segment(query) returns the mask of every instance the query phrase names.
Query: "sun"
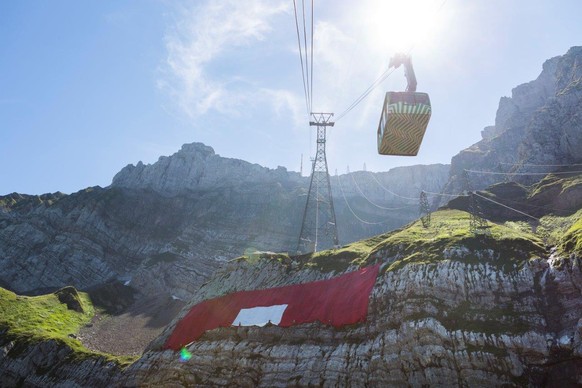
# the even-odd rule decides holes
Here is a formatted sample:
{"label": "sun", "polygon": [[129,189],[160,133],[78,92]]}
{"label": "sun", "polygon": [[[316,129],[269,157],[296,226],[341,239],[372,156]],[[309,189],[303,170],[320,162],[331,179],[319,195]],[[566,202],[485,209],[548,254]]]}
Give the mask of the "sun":
{"label": "sun", "polygon": [[395,52],[406,52],[419,46],[427,46],[434,42],[443,23],[443,19],[441,10],[444,0],[366,0],[365,7],[362,15],[368,41],[373,48]]}

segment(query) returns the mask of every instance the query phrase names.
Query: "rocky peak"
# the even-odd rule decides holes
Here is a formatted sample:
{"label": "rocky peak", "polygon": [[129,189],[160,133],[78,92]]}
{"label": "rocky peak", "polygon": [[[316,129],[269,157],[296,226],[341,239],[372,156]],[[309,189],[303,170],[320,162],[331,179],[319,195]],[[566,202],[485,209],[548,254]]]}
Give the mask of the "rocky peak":
{"label": "rocky peak", "polygon": [[160,157],[156,163],[147,165],[140,162],[135,166],[131,164],[122,169],[113,179],[112,186],[139,189],[151,189],[162,194],[174,195],[187,190],[208,189],[229,186],[235,186],[245,183],[256,183],[277,182],[282,183],[297,182],[302,179],[299,173],[289,172],[283,167],[271,169],[237,159],[225,158],[215,153],[213,148],[200,143],[183,144],[179,151],[169,157],[165,156]]}
{"label": "rocky peak", "polygon": [[[582,160],[582,114],[580,102],[582,98],[582,47],[573,47],[564,55],[549,59],[543,65],[543,69],[537,79],[513,88],[511,97],[501,97],[494,126],[486,127],[482,132],[482,140],[454,156],[451,163],[451,175],[444,192],[455,194],[463,190],[463,170],[478,170],[492,172],[496,174],[470,175],[475,190],[509,179],[528,184],[533,183],[540,176],[529,176],[522,173],[539,173],[552,171],[551,165],[578,163]],[[546,165],[545,169],[540,169],[537,165]],[[518,172],[523,175],[510,175]]]}

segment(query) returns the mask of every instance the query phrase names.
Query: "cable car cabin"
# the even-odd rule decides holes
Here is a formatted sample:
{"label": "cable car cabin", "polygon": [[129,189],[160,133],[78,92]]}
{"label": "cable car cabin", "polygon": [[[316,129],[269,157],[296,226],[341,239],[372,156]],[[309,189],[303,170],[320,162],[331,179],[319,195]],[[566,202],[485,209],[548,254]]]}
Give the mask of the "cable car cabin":
{"label": "cable car cabin", "polygon": [[429,97],[427,93],[413,92],[387,92],[384,103],[378,129],[377,141],[379,154],[386,155],[416,156],[418,152],[426,130],[431,114],[431,106]]}

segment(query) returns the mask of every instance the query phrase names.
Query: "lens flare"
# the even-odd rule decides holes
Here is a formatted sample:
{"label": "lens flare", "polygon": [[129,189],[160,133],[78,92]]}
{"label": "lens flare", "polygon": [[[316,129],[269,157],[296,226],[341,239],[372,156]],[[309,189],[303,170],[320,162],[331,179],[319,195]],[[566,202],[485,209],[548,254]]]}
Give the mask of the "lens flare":
{"label": "lens flare", "polygon": [[191,359],[192,358],[192,354],[184,347],[180,350],[180,360],[181,362],[185,362]]}

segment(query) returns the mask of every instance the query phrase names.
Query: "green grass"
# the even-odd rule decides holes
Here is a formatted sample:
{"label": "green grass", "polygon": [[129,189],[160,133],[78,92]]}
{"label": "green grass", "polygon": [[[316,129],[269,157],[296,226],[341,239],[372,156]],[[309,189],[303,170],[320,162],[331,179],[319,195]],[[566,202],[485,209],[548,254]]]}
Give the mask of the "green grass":
{"label": "green grass", "polygon": [[569,189],[577,186],[582,184],[582,175],[576,175],[568,177],[561,176],[559,177],[553,174],[548,174],[541,180],[537,183],[533,185],[528,189],[530,190],[529,199],[541,193],[554,187],[560,187],[560,193],[563,193]]}
{"label": "green grass", "polygon": [[[488,234],[475,234],[469,229],[470,214],[457,210],[444,210],[432,213],[430,228],[424,228],[419,220],[388,237],[377,249],[384,251],[383,256],[392,256],[396,258],[387,270],[396,270],[406,264],[417,263],[430,263],[445,259],[476,263],[486,260],[491,264],[507,270],[516,265],[521,265],[530,258],[543,255],[545,251],[542,241],[534,235],[525,231],[512,229],[502,225],[488,223]],[[489,258],[480,257],[472,252],[488,250],[493,250],[493,257]],[[458,246],[468,248],[471,253],[456,254]],[[445,258],[445,251],[449,252]]]}
{"label": "green grass", "polygon": [[[568,229],[563,237],[560,242],[560,244],[558,247],[561,252],[566,253],[575,253],[578,257],[582,257],[582,214],[575,223]],[[582,213],[581,211],[576,214]]]}
{"label": "green grass", "polygon": [[82,359],[101,356],[124,367],[135,361],[135,357],[119,357],[91,351],[85,348],[80,341],[69,335],[76,335],[83,326],[89,323],[96,312],[87,293],[78,293],[73,296],[79,300],[84,312],[78,312],[68,309],[66,304],[60,302],[56,294],[50,294],[32,297],[18,295],[10,291],[0,288],[0,326],[7,329],[6,336],[22,343],[32,343],[53,340],[68,346],[73,350],[73,358]]}
{"label": "green grass", "polygon": [[385,271],[395,271],[407,265],[428,264],[446,260],[454,260],[474,264],[486,262],[504,271],[511,271],[524,265],[531,259],[538,257],[547,257],[549,253],[545,246],[557,246],[564,253],[576,252],[582,255],[582,210],[567,217],[551,216],[543,216],[533,233],[531,224],[520,221],[510,221],[503,224],[487,223],[486,233],[473,233],[470,229],[470,213],[458,210],[447,209],[431,213],[431,226],[425,229],[419,219],[403,228],[344,246],[340,248],[317,252],[291,258],[285,254],[272,254],[264,253],[248,254],[238,259],[253,263],[262,260],[276,260],[284,264],[294,259],[300,265],[326,272],[341,272],[353,265],[362,266],[373,264],[380,258],[386,258],[390,261]]}
{"label": "green grass", "polygon": [[84,325],[90,321],[94,314],[94,308],[87,294],[83,293],[77,293],[85,313],[78,313],[67,308],[66,304],[60,302],[56,294],[50,294],[34,297],[20,296],[4,289],[0,289],[0,323],[10,326],[13,333],[37,334],[43,336],[66,337],[70,334],[75,334]]}
{"label": "green grass", "polygon": [[313,253],[302,257],[303,261],[307,267],[313,267],[325,272],[338,271],[345,270],[348,266],[353,265],[361,266],[367,263],[367,259],[374,248],[386,238],[390,234],[383,234],[369,239],[363,240],[346,245],[338,249],[327,250]]}
{"label": "green grass", "polygon": [[554,246],[560,245],[564,236],[568,231],[578,220],[582,218],[582,209],[577,212],[569,216],[564,217],[554,216],[545,216],[541,218],[540,223],[537,229],[536,233],[546,240],[546,244]]}
{"label": "green grass", "polygon": [[255,264],[262,260],[275,261],[281,264],[290,265],[292,261],[290,257],[287,253],[277,253],[271,252],[257,251],[253,249],[246,249],[243,256],[237,257],[231,261],[245,261],[251,264]]}
{"label": "green grass", "polygon": [[[577,253],[580,257],[582,254],[582,209],[568,216],[556,216],[552,215],[544,216],[539,220],[535,233],[547,246],[556,246],[561,254]],[[520,221],[510,221],[503,223],[505,227],[524,233],[532,234],[532,224]]]}
{"label": "green grass", "polygon": [[[316,268],[325,272],[345,270],[350,265],[364,266],[373,263],[380,257],[390,258],[393,262],[385,269],[391,272],[409,264],[426,264],[446,260],[455,260],[473,263],[478,263],[486,260],[491,264],[505,270],[510,270],[527,262],[530,258],[543,256],[546,252],[543,241],[525,226],[513,227],[488,223],[487,233],[474,234],[470,229],[470,214],[459,210],[441,210],[431,214],[431,224],[429,228],[424,228],[420,219],[398,230],[334,249],[297,257],[305,266]],[[479,256],[479,251],[492,250],[492,257]],[[456,248],[468,248],[470,253],[462,252]]]}

